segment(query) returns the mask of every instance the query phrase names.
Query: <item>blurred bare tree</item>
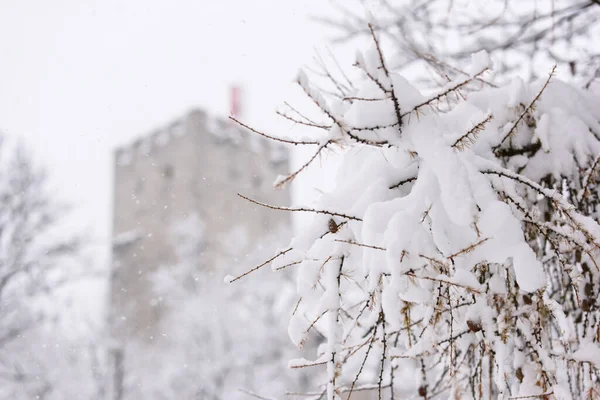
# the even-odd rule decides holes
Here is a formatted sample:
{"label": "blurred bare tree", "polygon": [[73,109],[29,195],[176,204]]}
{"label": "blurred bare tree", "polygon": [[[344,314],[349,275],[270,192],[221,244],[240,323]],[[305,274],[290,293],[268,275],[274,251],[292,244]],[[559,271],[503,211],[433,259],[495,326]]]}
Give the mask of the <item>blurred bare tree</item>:
{"label": "blurred bare tree", "polygon": [[529,80],[537,79],[540,71],[546,71],[555,64],[562,70],[577,78],[585,86],[589,86],[593,79],[600,77],[600,47],[594,44],[600,43],[600,0],[545,0],[531,1],[509,0],[466,1],[444,0],[381,0],[375,3],[380,7],[369,7],[377,14],[365,16],[364,11],[344,4],[338,6],[340,10],[339,17],[319,19],[341,30],[338,41],[346,41],[359,36],[369,36],[368,23],[372,24],[379,33],[392,39],[400,56],[393,62],[392,69],[405,68],[415,64],[426,64],[439,75],[450,78],[461,74],[461,70],[473,53],[484,49],[490,53],[495,63],[495,72],[500,75],[517,74]]}
{"label": "blurred bare tree", "polygon": [[54,200],[47,185],[47,176],[44,170],[36,166],[22,145],[11,145],[0,137],[0,322],[0,399],[38,398],[68,398],[70,393],[86,393],[81,389],[82,379],[78,374],[93,375],[89,368],[84,371],[78,363],[82,361],[81,355],[89,361],[87,349],[83,352],[75,351],[54,327],[60,319],[61,307],[56,294],[80,274],[78,258],[82,240],[79,236],[67,234],[60,227],[66,208]]}

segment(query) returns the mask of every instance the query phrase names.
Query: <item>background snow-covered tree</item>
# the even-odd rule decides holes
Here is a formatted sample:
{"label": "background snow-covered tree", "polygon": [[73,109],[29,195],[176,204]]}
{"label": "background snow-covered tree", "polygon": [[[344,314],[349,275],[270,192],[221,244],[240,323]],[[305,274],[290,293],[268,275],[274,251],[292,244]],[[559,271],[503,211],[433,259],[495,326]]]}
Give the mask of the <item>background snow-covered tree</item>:
{"label": "background snow-covered tree", "polygon": [[299,74],[298,83],[322,115],[315,120],[299,112],[293,118],[320,131],[314,140],[272,139],[315,148],[314,155],[301,168],[276,183],[277,187],[288,183],[331,148],[344,148],[343,160],[334,187],[313,207],[293,208],[265,205],[279,210],[314,213],[313,223],[273,258],[273,268],[296,268],[298,299],[288,328],[292,341],[301,347],[312,330],[320,332],[326,339],[312,360],[292,360],[291,367],[328,367],[324,384],[310,398],[354,397],[356,391],[372,391],[377,398],[399,398],[595,398],[600,396],[600,284],[599,172],[600,168],[600,105],[597,96],[553,79],[554,68],[545,78],[529,84],[517,78],[500,87],[487,81],[491,63],[486,52],[477,53],[462,74],[425,95],[392,69],[373,26],[367,25],[372,47],[357,55],[354,74],[337,79],[330,75],[337,93],[317,89],[305,74]]}
{"label": "background snow-covered tree", "polygon": [[[442,0],[382,0],[375,2],[356,2],[339,4],[340,13],[336,16],[322,18],[326,23],[339,29],[341,33],[338,39],[345,40],[361,36],[370,36],[367,24],[372,21],[377,32],[391,40],[400,52],[389,59],[392,69],[409,68],[415,64],[423,71],[429,69],[432,74],[420,74],[421,77],[434,78],[437,82],[461,75],[461,69],[467,65],[471,54],[481,50],[488,51],[495,63],[494,73],[508,77],[516,74],[527,80],[533,80],[543,76],[545,70],[556,64],[567,74],[577,77],[583,85],[589,84],[592,78],[600,78],[600,51],[596,44],[600,39],[600,3],[596,0],[544,0],[530,1],[508,0],[468,1]],[[365,18],[364,7],[355,7],[359,4],[365,6],[374,13]]]}
{"label": "background snow-covered tree", "polygon": [[81,268],[81,238],[66,234],[61,226],[61,219],[64,214],[64,206],[53,200],[49,194],[45,172],[35,165],[23,146],[13,144],[6,140],[0,140],[0,361],[0,399],[56,399],[84,397],[93,398],[101,392],[100,381],[94,374],[101,373],[101,369],[93,370],[94,363],[100,364],[99,348],[90,342],[76,339],[75,335],[68,336],[66,332],[74,330],[74,325],[64,326],[67,316],[65,287],[84,273]]}
{"label": "background snow-covered tree", "polygon": [[165,266],[157,271],[152,279],[156,297],[166,308],[166,316],[161,322],[161,346],[149,353],[142,348],[127,350],[131,354],[137,354],[126,361],[123,372],[125,389],[124,398],[170,398],[211,400],[228,399],[248,399],[251,392],[283,399],[286,390],[305,388],[308,374],[293,374],[287,370],[287,360],[299,352],[289,345],[286,334],[287,319],[280,316],[294,299],[293,281],[281,280],[266,271],[253,277],[248,287],[226,287],[222,282],[221,275],[223,271],[237,271],[250,263],[260,262],[269,252],[271,245],[288,241],[290,234],[287,228],[270,234],[268,238],[257,246],[250,246],[251,240],[241,225],[218,238],[227,254],[221,254],[212,265],[203,261],[207,240],[202,219],[196,214],[191,214],[168,228],[173,246],[179,259],[178,264]]}

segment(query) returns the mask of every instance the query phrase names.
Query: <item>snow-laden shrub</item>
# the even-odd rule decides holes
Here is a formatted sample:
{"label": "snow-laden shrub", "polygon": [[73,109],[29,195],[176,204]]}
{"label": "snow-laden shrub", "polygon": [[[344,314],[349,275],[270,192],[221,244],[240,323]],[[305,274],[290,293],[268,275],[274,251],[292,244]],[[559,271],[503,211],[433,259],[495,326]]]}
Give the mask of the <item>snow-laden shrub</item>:
{"label": "snow-laden shrub", "polygon": [[[313,208],[270,207],[314,213],[313,223],[272,259],[273,269],[296,269],[298,298],[289,327],[290,338],[299,347],[314,330],[326,337],[313,360],[292,360],[291,368],[327,366],[326,380],[313,398],[352,398],[355,391],[371,389],[379,398],[519,398],[523,396],[564,399],[600,397],[600,219],[598,175],[600,168],[600,102],[589,94],[550,78],[530,85],[518,79],[501,88],[485,81],[485,73],[491,66],[485,53],[475,54],[470,71],[461,80],[449,82],[435,93],[425,95],[388,67],[375,34],[372,49],[356,57],[361,79],[338,85],[344,96],[329,95],[315,87],[303,73],[297,81],[327,119],[327,124],[305,119],[298,122],[323,130],[321,140],[294,142],[317,147],[312,161],[329,148],[337,145],[345,150],[335,187]],[[279,180],[276,185],[287,184],[305,167]]]}

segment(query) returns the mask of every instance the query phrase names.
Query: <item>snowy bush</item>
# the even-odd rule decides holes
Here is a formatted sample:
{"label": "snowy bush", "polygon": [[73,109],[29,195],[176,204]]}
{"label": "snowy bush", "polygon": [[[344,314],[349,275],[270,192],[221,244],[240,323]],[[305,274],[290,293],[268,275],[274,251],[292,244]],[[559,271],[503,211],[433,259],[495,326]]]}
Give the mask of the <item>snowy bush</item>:
{"label": "snowy bush", "polygon": [[289,327],[290,338],[301,347],[311,332],[319,332],[325,339],[313,360],[291,360],[291,368],[308,368],[326,365],[326,378],[311,398],[353,398],[353,392],[370,390],[380,398],[600,398],[600,244],[598,172],[600,168],[600,102],[589,93],[552,79],[553,70],[548,78],[530,85],[517,78],[503,88],[486,84],[486,72],[492,67],[485,52],[474,55],[467,75],[425,96],[404,78],[390,70],[372,26],[373,45],[367,52],[356,55],[357,78],[335,82],[343,97],[319,89],[302,73],[297,82],[323,115],[326,123],[299,116],[298,122],[323,131],[318,140],[272,139],[316,148],[314,156],[297,171],[278,180],[276,186],[286,185],[329,148],[344,148],[344,157],[333,189],[322,196],[315,208],[293,208],[265,205],[275,209],[315,214],[312,224],[271,260],[273,269],[296,269],[298,298]]}

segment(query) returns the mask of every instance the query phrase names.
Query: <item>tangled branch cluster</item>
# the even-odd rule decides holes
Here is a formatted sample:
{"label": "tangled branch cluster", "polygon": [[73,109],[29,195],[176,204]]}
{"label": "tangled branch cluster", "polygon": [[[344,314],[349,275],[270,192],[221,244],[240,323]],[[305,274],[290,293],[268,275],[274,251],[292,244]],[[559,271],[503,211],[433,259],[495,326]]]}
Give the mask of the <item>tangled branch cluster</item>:
{"label": "tangled branch cluster", "polygon": [[[600,76],[600,53],[594,44],[600,39],[600,0],[540,0],[536,1],[492,0],[481,2],[459,2],[452,0],[383,0],[378,2],[381,13],[376,16],[378,32],[393,40],[395,45],[404,51],[395,67],[404,67],[416,62],[424,62],[442,75],[454,76],[462,74],[459,68],[475,51],[486,50],[499,62],[494,71],[503,74],[519,73],[537,79],[541,66],[555,63],[574,76],[581,77],[584,83]],[[348,40],[357,36],[370,34],[363,15],[352,11],[352,7],[339,6],[339,18],[322,18],[325,23],[341,31],[340,40]]]}

